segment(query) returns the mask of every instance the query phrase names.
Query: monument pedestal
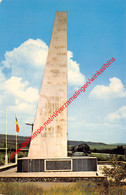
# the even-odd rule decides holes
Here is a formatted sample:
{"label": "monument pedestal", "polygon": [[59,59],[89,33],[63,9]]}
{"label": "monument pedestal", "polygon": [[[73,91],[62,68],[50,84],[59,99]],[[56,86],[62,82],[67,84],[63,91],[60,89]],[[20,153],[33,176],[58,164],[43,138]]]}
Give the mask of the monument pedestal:
{"label": "monument pedestal", "polygon": [[70,171],[74,172],[85,171],[97,171],[97,158],[95,157],[69,157],[65,158],[52,158],[34,159],[24,158],[18,159],[17,170],[17,172],[51,172]]}

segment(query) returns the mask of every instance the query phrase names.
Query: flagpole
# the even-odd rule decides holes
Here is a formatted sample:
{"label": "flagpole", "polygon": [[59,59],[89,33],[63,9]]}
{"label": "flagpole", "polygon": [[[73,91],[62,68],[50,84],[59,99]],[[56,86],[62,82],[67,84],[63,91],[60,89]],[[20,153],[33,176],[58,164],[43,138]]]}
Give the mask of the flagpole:
{"label": "flagpole", "polygon": [[[16,131],[16,150],[17,152],[17,129]],[[15,163],[17,164],[17,154],[16,152],[15,159]],[[15,119],[17,119],[16,114],[15,115]]]}
{"label": "flagpole", "polygon": [[[17,131],[16,133],[16,152],[17,150]],[[15,163],[17,163],[17,153],[15,156]]]}
{"label": "flagpole", "polygon": [[7,108],[6,111],[6,147],[5,160],[5,165],[9,164],[8,163],[8,159],[7,150]]}

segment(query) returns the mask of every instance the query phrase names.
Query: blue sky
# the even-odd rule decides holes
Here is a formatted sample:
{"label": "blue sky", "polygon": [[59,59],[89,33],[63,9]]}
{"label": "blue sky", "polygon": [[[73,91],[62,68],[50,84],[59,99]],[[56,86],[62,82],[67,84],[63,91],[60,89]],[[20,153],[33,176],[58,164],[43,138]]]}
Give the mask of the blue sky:
{"label": "blue sky", "polygon": [[[24,124],[26,121],[33,122],[35,115],[38,97],[41,85],[43,72],[51,36],[56,11],[67,11],[68,46],[68,99],[74,92],[78,88],[89,78],[107,61],[112,57],[116,57],[116,61],[89,87],[86,93],[82,94],[77,100],[70,105],[68,109],[68,138],[73,140],[98,141],[109,143],[125,142],[126,138],[126,79],[125,75],[126,69],[125,60],[125,41],[126,27],[125,23],[126,13],[126,2],[123,0],[77,0],[26,0],[2,0],[0,4],[0,109],[0,133],[5,133],[5,107],[7,107],[8,117],[8,134],[15,134],[15,122],[14,115],[17,114],[20,126],[20,131],[19,135],[30,135],[32,129]],[[73,74],[72,78],[69,76],[71,71]],[[35,94],[30,99],[31,94]]]}

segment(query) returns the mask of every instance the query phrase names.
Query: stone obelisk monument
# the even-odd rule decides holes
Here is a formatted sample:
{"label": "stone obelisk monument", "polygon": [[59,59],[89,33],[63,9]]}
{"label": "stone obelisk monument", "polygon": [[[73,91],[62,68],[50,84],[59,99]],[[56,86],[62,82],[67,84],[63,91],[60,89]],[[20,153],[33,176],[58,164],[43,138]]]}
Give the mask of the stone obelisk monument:
{"label": "stone obelisk monument", "polygon": [[[38,105],[33,132],[34,133],[48,118],[48,117],[52,115],[54,111],[58,110],[67,100],[67,12],[56,12],[56,15],[52,35],[46,64],[45,69]],[[31,141],[30,146],[28,157],[31,158],[38,158],[63,157],[67,157],[67,108],[62,112],[39,134],[38,134],[36,138]]]}
{"label": "stone obelisk monument", "polygon": [[[44,172],[63,171],[61,172],[68,171],[76,172],[85,171],[97,171],[97,159],[94,157],[67,157],[67,108],[65,108],[51,123],[46,126],[47,127],[31,141],[29,151],[28,157],[18,159],[17,168],[17,172]],[[67,100],[67,12],[56,12],[56,15],[48,54],[42,85],[39,98],[37,111],[36,114],[34,126],[33,133],[43,125],[51,115],[63,105]]]}

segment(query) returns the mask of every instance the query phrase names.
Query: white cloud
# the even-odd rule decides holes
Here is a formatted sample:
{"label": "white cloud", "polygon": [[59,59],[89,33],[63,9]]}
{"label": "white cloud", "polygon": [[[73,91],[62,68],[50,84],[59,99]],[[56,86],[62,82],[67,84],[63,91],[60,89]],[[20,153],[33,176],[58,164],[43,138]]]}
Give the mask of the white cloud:
{"label": "white cloud", "polygon": [[115,98],[126,97],[126,91],[121,80],[115,77],[109,79],[110,81],[110,82],[109,86],[99,85],[97,85],[96,88],[95,86],[91,92],[89,97],[91,98],[100,99],[108,99]]}
{"label": "white cloud", "polygon": [[5,80],[5,78],[4,73],[3,75],[1,68],[0,70],[0,83],[4,82]]}
{"label": "white cloud", "polygon": [[3,0],[0,0],[0,4],[2,1]]}
{"label": "white cloud", "polygon": [[73,58],[73,53],[70,51],[67,52],[68,64],[68,83],[71,85],[76,85],[74,86],[82,85],[85,81],[86,80],[84,75],[80,72],[79,64],[71,58]]}
{"label": "white cloud", "polygon": [[16,105],[12,106],[7,107],[11,110],[20,112],[19,111],[21,112],[28,113],[32,111],[34,114],[35,110],[34,111],[35,107],[35,104],[30,104],[26,102],[21,102],[20,100],[16,100],[15,103],[15,104]]}
{"label": "white cloud", "polygon": [[3,67],[12,68],[13,72],[14,70],[14,68],[22,67],[24,64],[29,67],[35,67],[35,68],[40,66],[44,66],[46,61],[48,49],[48,46],[42,40],[38,39],[37,40],[29,39],[23,43],[17,48],[15,48],[11,51],[5,53],[5,60],[1,63],[5,66]]}
{"label": "white cloud", "polygon": [[21,83],[22,78],[20,77],[15,77],[13,76],[5,82],[5,89],[9,92],[16,97],[17,97],[25,101],[29,102],[33,102],[37,100],[39,96],[38,91],[37,89],[30,87],[27,86],[29,85],[28,81],[22,82]]}
{"label": "white cloud", "polygon": [[39,86],[39,83],[41,83],[42,77],[44,70],[44,68],[46,61],[48,51],[48,47],[42,40],[38,39],[37,40],[29,39],[20,45],[19,47],[15,48],[11,51],[7,51],[5,54],[5,60],[2,61],[1,64],[3,67],[3,71],[6,67],[7,68],[9,73],[10,73],[10,76],[22,77],[23,81],[29,81],[32,86],[37,87]]}
{"label": "white cloud", "polygon": [[[7,51],[5,54],[5,59],[0,63],[3,65],[3,69],[6,68],[10,70],[10,74],[17,77],[22,77],[23,81],[28,80],[31,84],[32,86],[37,87],[41,82],[42,76],[44,71],[44,67],[46,62],[48,51],[48,47],[45,42],[39,39],[36,40],[30,39],[20,45],[19,47],[15,48],[11,51]],[[79,86],[85,82],[85,77],[80,71],[79,64],[71,58],[73,58],[73,54],[70,50],[67,54],[68,60],[68,83],[72,86],[77,87],[75,86]]]}
{"label": "white cloud", "polygon": [[126,119],[126,106],[124,106],[122,107],[115,112],[111,113],[108,115],[108,119],[111,121],[123,119]]}

